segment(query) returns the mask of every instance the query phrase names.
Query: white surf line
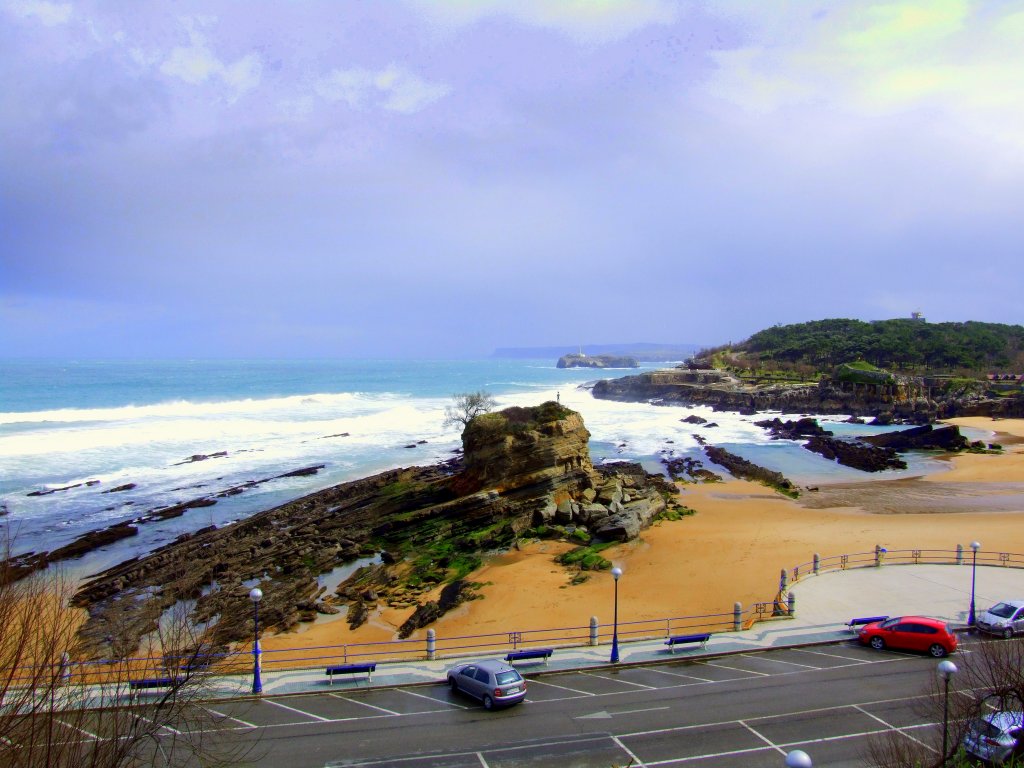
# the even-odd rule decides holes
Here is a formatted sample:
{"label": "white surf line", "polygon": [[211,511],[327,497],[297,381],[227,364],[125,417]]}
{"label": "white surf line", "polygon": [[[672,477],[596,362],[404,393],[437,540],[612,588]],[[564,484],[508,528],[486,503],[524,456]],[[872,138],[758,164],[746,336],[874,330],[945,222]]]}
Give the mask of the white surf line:
{"label": "white surf line", "polygon": [[598,674],[584,671],[581,674],[599,679],[605,680],[611,682],[615,682],[630,685],[649,690],[657,690],[657,687],[642,684]]}
{"label": "white surf line", "polygon": [[255,728],[260,727],[255,724],[250,723],[239,718],[220,712],[209,707],[203,707],[207,711],[219,717],[232,720],[250,728]]}
{"label": "white surf line", "polygon": [[765,654],[746,654],[741,654],[741,658],[762,659],[767,661],[771,661],[775,663],[791,665],[807,669],[818,670],[823,671],[827,668],[793,662],[780,659],[770,658]]}
{"label": "white surf line", "polygon": [[400,716],[401,713],[371,704],[348,698],[339,694],[329,692],[327,695],[352,703],[361,705],[394,716]]}
{"label": "white surf line", "polygon": [[630,757],[630,766],[636,766],[636,768],[645,768],[646,764],[616,736],[612,735],[611,740]]}
{"label": "white surf line", "polygon": [[938,755],[938,751],[932,747],[919,740],[907,733],[902,729],[867,711],[861,705],[854,705],[854,708],[870,718],[875,720],[884,725],[888,728],[898,733],[928,749]]}
{"label": "white surf line", "polygon": [[576,693],[587,696],[595,696],[596,694],[552,683],[534,678],[531,678],[528,683],[528,686],[537,685],[544,685]]}
{"label": "white surf line", "polygon": [[755,736],[763,741],[769,746],[775,749],[781,754],[785,755],[786,754],[784,750],[758,731],[749,725],[743,720],[737,720],[736,722]]}
{"label": "white surf line", "polygon": [[315,720],[323,722],[329,722],[331,718],[327,718],[283,704],[275,700],[267,698],[268,699],[263,699],[264,702],[301,715],[312,718]]}
{"label": "white surf line", "polygon": [[727,669],[759,676],[772,676],[771,673],[761,672],[739,668],[713,662],[699,662],[709,666]]}
{"label": "white surf line", "polygon": [[[682,678],[690,679],[705,683],[710,683],[715,682],[709,679],[698,677],[694,675],[689,675],[681,673],[664,670],[653,667],[649,667],[648,670],[650,671]],[[669,686],[672,687],[682,687],[680,686]]]}
{"label": "white surf line", "polygon": [[[429,696],[404,689],[400,688],[400,691],[409,695],[428,700],[434,702],[434,703],[457,708],[465,710],[469,708],[467,706],[458,704],[453,702],[449,702]],[[432,710],[438,712],[445,710]]]}

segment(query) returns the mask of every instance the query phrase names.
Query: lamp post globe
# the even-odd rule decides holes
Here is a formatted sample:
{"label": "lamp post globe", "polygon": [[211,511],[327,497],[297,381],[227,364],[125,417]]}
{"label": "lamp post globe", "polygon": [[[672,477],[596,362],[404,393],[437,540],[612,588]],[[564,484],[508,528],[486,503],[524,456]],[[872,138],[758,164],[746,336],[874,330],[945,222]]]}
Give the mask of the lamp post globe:
{"label": "lamp post globe", "polygon": [[805,752],[801,750],[793,750],[786,754],[785,763],[786,768],[812,768],[812,761],[809,755]]}
{"label": "lamp post globe", "polygon": [[621,568],[617,566],[611,569],[611,574],[614,581],[614,611],[612,648],[610,658],[610,663],[619,663],[619,654],[617,632],[618,594],[618,582],[623,572]]}
{"label": "lamp post globe", "polygon": [[261,650],[259,644],[259,631],[258,606],[263,597],[263,593],[258,587],[254,587],[249,593],[249,597],[253,604],[254,610],[254,635],[253,654],[254,660],[252,693],[257,694],[262,693],[261,668]]}
{"label": "lamp post globe", "polygon": [[937,671],[944,683],[943,731],[942,751],[941,758],[944,764],[947,758],[948,746],[948,710],[949,688],[951,678],[956,674],[958,670],[955,664],[951,661],[947,659],[942,661],[938,664]]}
{"label": "lamp post globe", "polygon": [[973,627],[976,622],[975,599],[976,567],[977,553],[981,546],[980,542],[976,541],[971,541],[970,546],[973,552],[972,559],[972,573],[971,596],[968,619],[968,626]]}

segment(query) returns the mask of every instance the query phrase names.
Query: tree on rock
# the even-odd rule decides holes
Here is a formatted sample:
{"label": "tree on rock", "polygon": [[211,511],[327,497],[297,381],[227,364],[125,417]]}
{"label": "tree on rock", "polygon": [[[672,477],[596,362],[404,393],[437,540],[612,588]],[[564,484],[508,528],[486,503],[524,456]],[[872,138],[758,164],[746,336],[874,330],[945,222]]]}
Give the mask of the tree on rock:
{"label": "tree on rock", "polygon": [[477,416],[492,411],[497,405],[495,398],[487,392],[481,390],[476,392],[456,394],[452,396],[453,404],[445,408],[445,418],[443,423],[446,428],[460,425],[464,428]]}

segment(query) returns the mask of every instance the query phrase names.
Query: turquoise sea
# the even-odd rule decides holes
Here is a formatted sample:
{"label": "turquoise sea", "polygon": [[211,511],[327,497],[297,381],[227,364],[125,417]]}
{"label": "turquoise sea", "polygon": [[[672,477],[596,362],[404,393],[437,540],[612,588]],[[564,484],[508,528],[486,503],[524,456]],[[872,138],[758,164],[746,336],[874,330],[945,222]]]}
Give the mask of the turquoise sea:
{"label": "turquoise sea", "polygon": [[[593,462],[627,459],[643,462],[650,471],[658,471],[665,454],[701,456],[693,433],[804,484],[868,478],[865,474],[835,465],[789,441],[772,441],[753,422],[761,418],[697,408],[662,407],[645,403],[617,403],[593,399],[587,386],[597,378],[630,375],[637,370],[557,369],[554,360],[490,359],[471,361],[317,360],[176,360],[172,361],[10,360],[0,362],[0,513],[14,552],[52,550],[88,531],[135,518],[149,511],[316,464],[326,465],[317,475],[274,480],[167,521],[140,526],[140,534],[89,557],[81,567],[89,571],[154,548],[187,531],[236,520],[306,493],[392,467],[433,463],[449,459],[460,445],[459,432],[442,428],[444,410],[452,394],[483,389],[495,395],[500,406],[531,405],[557,398],[581,413],[590,432]],[[905,473],[885,473],[886,478],[935,470],[939,462],[917,455]],[[826,417],[827,427],[842,435],[880,430],[841,423],[843,417]],[[718,424],[698,427],[679,421],[693,412]],[[186,461],[194,455],[222,454],[202,461]],[[640,370],[671,366],[651,363]],[[108,492],[131,483],[131,490]]]}

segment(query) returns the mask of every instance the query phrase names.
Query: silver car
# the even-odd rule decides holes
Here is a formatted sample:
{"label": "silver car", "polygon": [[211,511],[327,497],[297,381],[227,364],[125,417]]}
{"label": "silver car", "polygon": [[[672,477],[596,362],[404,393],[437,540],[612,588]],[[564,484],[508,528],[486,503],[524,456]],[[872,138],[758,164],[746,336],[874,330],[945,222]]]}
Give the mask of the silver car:
{"label": "silver car", "polygon": [[976,620],[976,625],[980,630],[1009,639],[1016,633],[1024,633],[1024,600],[1013,600],[1001,602],[979,615]]}
{"label": "silver car", "polygon": [[1024,754],[1024,713],[1017,711],[999,711],[985,715],[974,722],[964,741],[964,747],[969,754],[992,764],[1001,764],[1013,757]]}
{"label": "silver car", "polygon": [[494,660],[484,660],[459,664],[448,670],[447,681],[453,691],[462,691],[480,700],[486,709],[514,704],[526,697],[526,683],[517,670],[502,661]]}

